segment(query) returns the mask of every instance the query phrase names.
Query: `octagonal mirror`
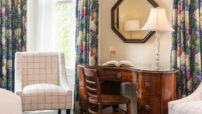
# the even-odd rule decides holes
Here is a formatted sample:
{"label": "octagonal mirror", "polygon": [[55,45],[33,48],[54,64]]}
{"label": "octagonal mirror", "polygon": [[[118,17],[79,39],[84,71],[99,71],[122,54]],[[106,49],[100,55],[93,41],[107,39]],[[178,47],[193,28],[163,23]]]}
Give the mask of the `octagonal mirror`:
{"label": "octagonal mirror", "polygon": [[116,4],[112,7],[111,12],[111,26],[113,31],[126,43],[143,43],[147,41],[155,32],[153,31],[143,31],[142,32],[141,27],[143,27],[146,22],[150,12],[150,9],[153,7],[158,7],[158,5],[155,1],[151,0],[118,0]]}

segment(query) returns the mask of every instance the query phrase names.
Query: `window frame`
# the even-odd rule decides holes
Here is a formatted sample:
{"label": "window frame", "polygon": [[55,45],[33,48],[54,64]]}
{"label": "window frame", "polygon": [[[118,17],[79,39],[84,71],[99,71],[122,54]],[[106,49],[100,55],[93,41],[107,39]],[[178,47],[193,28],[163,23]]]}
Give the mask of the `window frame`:
{"label": "window frame", "polygon": [[57,3],[58,4],[71,3],[73,3],[73,0],[58,0]]}

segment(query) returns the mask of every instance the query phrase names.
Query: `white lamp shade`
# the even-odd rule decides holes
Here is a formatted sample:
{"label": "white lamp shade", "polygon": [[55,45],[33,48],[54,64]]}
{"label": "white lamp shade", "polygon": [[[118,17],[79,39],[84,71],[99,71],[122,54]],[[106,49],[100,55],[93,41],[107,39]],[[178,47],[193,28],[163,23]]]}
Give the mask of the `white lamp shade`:
{"label": "white lamp shade", "polygon": [[150,14],[148,19],[146,23],[142,28],[141,30],[145,30],[156,31],[173,31],[173,30],[170,24],[167,19],[166,12],[164,8],[151,8]]}
{"label": "white lamp shade", "polygon": [[139,25],[139,21],[137,20],[129,20],[125,22],[124,25],[124,30],[127,31],[135,31],[140,29]]}

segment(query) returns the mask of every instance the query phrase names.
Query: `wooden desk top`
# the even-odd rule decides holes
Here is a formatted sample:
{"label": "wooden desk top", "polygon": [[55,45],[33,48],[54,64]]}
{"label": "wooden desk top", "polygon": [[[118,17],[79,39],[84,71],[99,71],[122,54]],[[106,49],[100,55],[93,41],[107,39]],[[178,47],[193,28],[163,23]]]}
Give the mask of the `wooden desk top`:
{"label": "wooden desk top", "polygon": [[[176,73],[177,71],[178,70],[167,68],[165,68],[163,67],[157,70],[152,68],[152,66],[144,65],[136,65],[138,66],[130,67],[118,67],[104,66],[95,66],[98,68],[102,69],[117,70],[125,70],[133,72],[140,72],[155,73]],[[79,67],[83,67],[81,64]]]}

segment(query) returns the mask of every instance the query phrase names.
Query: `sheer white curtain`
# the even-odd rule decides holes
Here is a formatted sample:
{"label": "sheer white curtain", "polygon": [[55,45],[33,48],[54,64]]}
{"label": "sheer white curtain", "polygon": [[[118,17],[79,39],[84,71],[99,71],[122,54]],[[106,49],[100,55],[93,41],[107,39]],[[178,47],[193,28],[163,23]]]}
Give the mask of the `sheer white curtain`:
{"label": "sheer white curtain", "polygon": [[30,51],[55,51],[55,29],[56,8],[56,4],[57,0],[28,0],[28,29],[27,46],[27,50]]}

